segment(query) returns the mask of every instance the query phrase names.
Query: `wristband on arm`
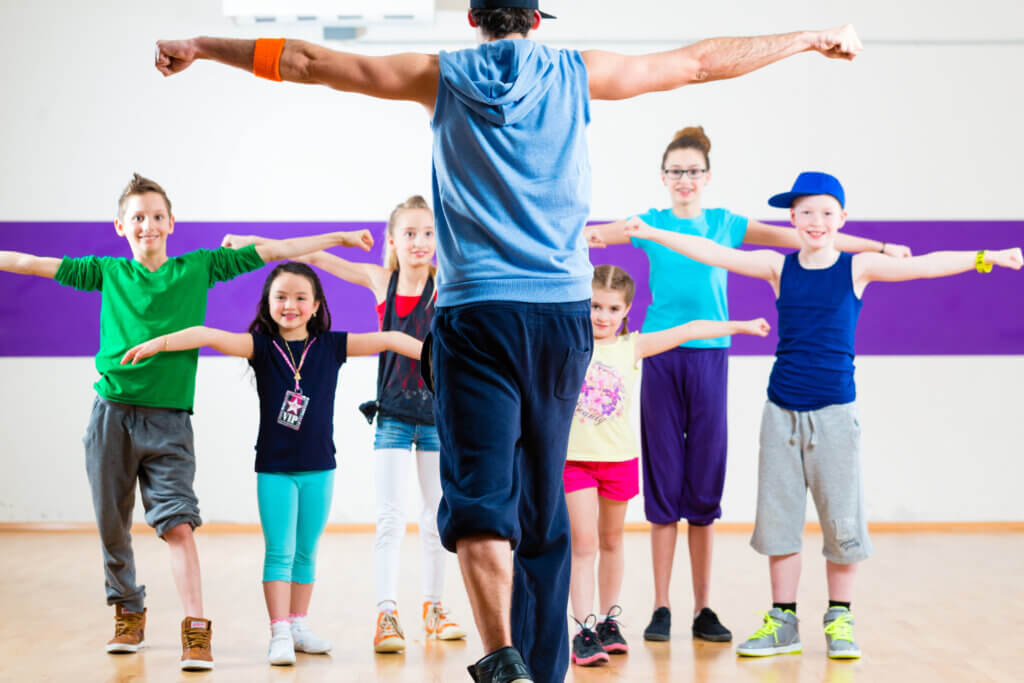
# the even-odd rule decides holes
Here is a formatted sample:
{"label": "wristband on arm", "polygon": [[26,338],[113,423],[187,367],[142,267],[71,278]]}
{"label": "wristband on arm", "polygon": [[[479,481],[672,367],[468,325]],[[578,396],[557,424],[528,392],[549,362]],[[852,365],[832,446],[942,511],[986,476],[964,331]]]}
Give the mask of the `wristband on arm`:
{"label": "wristband on arm", "polygon": [[278,82],[282,80],[279,69],[280,60],[285,44],[285,38],[272,39],[261,38],[256,40],[253,58],[253,74],[259,77]]}
{"label": "wristband on arm", "polygon": [[977,272],[982,273],[987,273],[991,272],[993,268],[992,264],[988,264],[985,262],[986,250],[981,250],[977,252],[975,262]]}

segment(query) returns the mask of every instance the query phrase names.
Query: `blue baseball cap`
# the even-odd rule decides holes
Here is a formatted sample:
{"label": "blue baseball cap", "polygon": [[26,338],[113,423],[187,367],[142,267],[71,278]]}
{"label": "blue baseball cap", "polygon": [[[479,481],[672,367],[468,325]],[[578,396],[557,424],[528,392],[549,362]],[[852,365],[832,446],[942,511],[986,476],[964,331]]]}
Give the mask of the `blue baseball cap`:
{"label": "blue baseball cap", "polygon": [[470,9],[530,9],[540,11],[542,18],[555,19],[556,17],[539,10],[538,4],[538,0],[471,0],[470,5]]}
{"label": "blue baseball cap", "polygon": [[768,201],[770,206],[781,208],[790,208],[796,199],[806,196],[817,195],[830,195],[836,198],[842,207],[845,208],[845,194],[843,188],[838,179],[831,175],[821,172],[801,172],[793,185],[791,191],[774,195]]}

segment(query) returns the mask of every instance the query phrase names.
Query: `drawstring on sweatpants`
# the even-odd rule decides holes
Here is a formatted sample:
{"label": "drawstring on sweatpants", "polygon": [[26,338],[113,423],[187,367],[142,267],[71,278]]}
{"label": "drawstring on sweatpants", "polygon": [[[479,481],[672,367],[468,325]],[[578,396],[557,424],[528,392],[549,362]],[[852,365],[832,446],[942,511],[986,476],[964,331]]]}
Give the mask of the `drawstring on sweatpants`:
{"label": "drawstring on sweatpants", "polygon": [[817,442],[817,434],[813,415],[813,411],[800,412],[796,411],[787,411],[791,418],[791,433],[789,439],[790,445],[796,445],[798,438],[798,432],[800,432],[800,425],[803,416],[806,416],[809,438],[807,442],[807,448],[813,448]]}

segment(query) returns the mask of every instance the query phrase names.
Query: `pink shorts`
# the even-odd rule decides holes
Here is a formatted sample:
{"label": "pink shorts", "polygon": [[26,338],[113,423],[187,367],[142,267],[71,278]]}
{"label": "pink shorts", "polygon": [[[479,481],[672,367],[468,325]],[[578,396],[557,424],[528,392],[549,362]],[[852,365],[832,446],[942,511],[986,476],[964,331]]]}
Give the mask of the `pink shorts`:
{"label": "pink shorts", "polygon": [[566,493],[589,488],[597,488],[599,496],[612,500],[627,501],[639,494],[639,459],[635,458],[627,461],[617,462],[596,462],[568,460],[564,468],[563,479]]}

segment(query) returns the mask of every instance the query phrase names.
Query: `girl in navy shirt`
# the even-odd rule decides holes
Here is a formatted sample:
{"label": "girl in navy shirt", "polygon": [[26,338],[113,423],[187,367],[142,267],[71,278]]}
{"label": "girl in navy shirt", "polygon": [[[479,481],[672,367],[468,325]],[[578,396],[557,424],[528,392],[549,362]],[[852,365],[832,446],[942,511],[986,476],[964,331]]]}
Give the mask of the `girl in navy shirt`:
{"label": "girl in navy shirt", "polygon": [[261,522],[265,538],[264,591],[272,632],[268,656],[270,664],[285,665],[295,663],[295,650],[323,654],[331,649],[330,642],[313,634],[305,623],[313,587],[317,545],[326,525],[332,497],[335,462],[333,436],[334,401],[339,369],[349,355],[370,355],[389,350],[418,360],[422,342],[398,331],[357,334],[330,331],[330,315],[320,280],[309,266],[288,261],[275,267],[266,279],[255,319],[246,334],[196,326],[156,338],[129,350],[121,363],[133,363],[162,351],[172,352],[209,346],[227,355],[247,358],[255,374],[260,404],[260,424],[256,447],[257,490]]}

